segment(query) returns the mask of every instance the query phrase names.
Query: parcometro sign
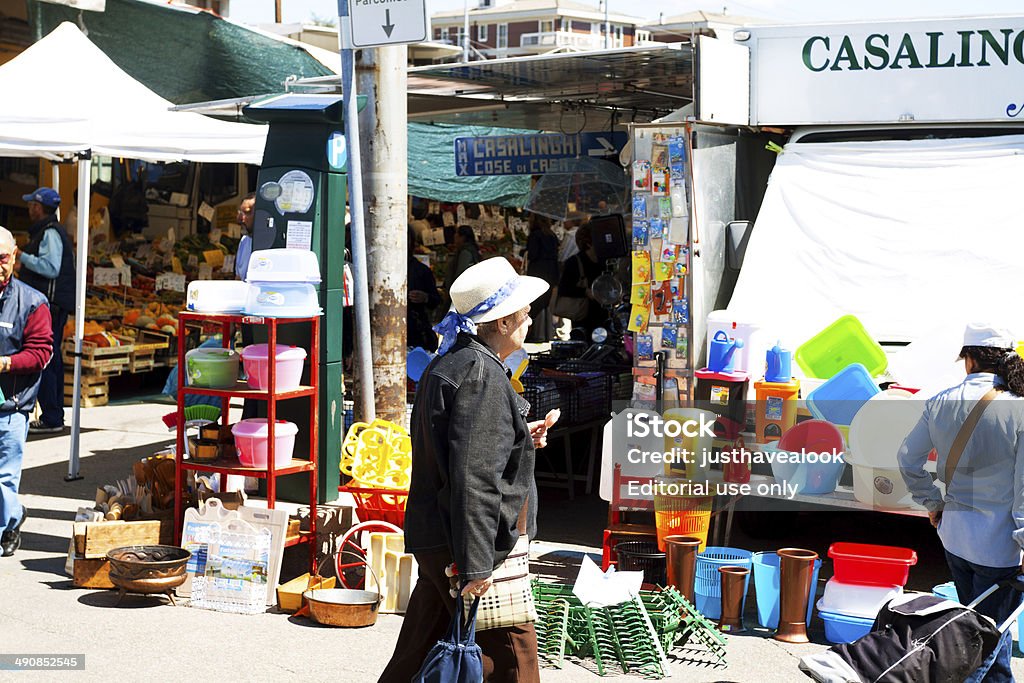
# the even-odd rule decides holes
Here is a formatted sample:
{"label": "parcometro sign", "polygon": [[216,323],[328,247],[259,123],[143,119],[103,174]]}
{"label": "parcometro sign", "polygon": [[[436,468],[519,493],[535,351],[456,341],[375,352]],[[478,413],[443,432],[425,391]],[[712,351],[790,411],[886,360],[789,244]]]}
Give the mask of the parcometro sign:
{"label": "parcometro sign", "polygon": [[838,124],[914,122],[1009,122],[1024,118],[1024,16],[887,23],[752,28],[747,43],[751,49],[751,122],[757,125]]}

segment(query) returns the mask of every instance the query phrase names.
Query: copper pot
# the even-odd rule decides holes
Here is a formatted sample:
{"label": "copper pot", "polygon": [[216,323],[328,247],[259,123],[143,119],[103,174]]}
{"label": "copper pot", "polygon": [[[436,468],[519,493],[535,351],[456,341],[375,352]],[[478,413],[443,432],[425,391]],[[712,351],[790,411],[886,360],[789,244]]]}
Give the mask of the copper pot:
{"label": "copper pot", "polygon": [[304,592],[303,597],[308,603],[311,617],[320,624],[344,627],[361,627],[373,625],[376,621],[381,598],[380,593],[362,590],[342,589],[312,589]]}
{"label": "copper pot", "polygon": [[744,630],[742,619],[742,608],[745,591],[746,579],[750,572],[749,568],[737,566],[724,566],[719,568],[721,584],[721,616],[719,622],[720,630],[724,632],[738,632]]}
{"label": "copper pot", "polygon": [[694,594],[696,555],[703,542],[700,538],[678,535],[664,537],[667,553],[667,581],[669,585],[675,586],[687,601],[694,604]]}
{"label": "copper pot", "polygon": [[813,574],[814,563],[818,558],[818,554],[809,550],[793,548],[785,548],[777,551],[780,561],[780,612],[779,625],[774,639],[786,642],[797,643],[809,643],[806,630],[806,613]]}
{"label": "copper pot", "polygon": [[162,593],[167,595],[173,605],[173,597],[171,591],[184,583],[187,577],[186,570],[187,563],[191,556],[189,551],[177,546],[150,545],[146,546],[130,546],[111,549],[106,556],[110,565],[109,576],[112,583],[120,589],[118,604],[126,593],[140,593],[145,594]]}

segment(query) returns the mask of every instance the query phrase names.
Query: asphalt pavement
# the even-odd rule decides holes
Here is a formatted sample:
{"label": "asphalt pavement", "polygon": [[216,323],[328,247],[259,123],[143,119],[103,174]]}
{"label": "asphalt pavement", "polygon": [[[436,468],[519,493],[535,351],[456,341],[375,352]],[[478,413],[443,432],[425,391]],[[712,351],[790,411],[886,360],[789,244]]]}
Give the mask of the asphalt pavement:
{"label": "asphalt pavement", "polygon": [[[334,629],[276,611],[247,616],[170,605],[161,597],[127,596],[118,608],[116,592],[74,588],[64,569],[75,509],[91,504],[96,487],[130,475],[132,462],[174,442],[159,418],[173,409],[169,404],[129,403],[84,410],[81,444],[81,482],[64,482],[71,436],[33,437],[27,445],[21,495],[31,512],[24,528],[23,546],[14,556],[0,559],[0,655],[84,655],[84,671],[0,671],[0,680],[67,680],[96,681],[186,678],[246,680],[374,682],[392,653],[403,618],[382,614],[375,626],[359,629]],[[840,513],[758,514],[739,519],[730,544],[754,550],[793,546],[811,548],[823,555],[832,540],[881,542],[915,547],[920,557],[907,588],[927,590],[947,579],[940,548],[925,521],[876,513],[844,512]],[[772,640],[768,631],[757,628],[752,594],[744,618],[756,627],[729,638],[727,667],[710,666],[700,650],[688,649],[669,666],[672,678],[697,682],[808,681],[796,668],[799,657],[826,649],[820,618],[814,617],[809,645],[788,645]],[[562,489],[542,490],[539,537],[533,548],[535,574],[570,581],[582,556],[588,552],[598,562],[607,506],[592,495],[568,501]],[[562,669],[543,669],[543,681],[597,681],[588,664],[568,661]],[[1017,654],[1013,663],[1015,674],[1024,677],[1024,658]],[[832,570],[827,561],[819,578],[818,595]]]}

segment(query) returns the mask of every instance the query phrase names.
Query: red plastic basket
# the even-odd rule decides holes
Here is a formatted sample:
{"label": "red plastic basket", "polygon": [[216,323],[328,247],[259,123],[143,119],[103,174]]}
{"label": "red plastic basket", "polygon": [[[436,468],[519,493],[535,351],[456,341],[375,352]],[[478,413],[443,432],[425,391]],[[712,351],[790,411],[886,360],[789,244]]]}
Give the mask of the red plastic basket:
{"label": "red plastic basket", "polygon": [[372,488],[355,487],[346,485],[340,485],[339,492],[351,494],[354,500],[358,517],[361,522],[370,521],[385,521],[400,527],[404,526],[405,511],[408,494],[408,490],[396,489]]}
{"label": "red plastic basket", "polygon": [[909,567],[917,563],[917,556],[914,550],[900,547],[843,542],[836,542],[830,546],[828,554],[834,563],[834,579],[840,583],[885,586],[906,586],[909,574]]}

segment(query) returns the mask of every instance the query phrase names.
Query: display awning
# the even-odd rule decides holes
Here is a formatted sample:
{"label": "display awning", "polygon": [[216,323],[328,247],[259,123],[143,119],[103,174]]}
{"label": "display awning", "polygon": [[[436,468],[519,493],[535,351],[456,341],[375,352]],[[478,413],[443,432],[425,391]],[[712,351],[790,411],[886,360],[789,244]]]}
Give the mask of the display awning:
{"label": "display awning", "polygon": [[[81,12],[73,7],[34,0],[28,0],[30,22],[36,41],[64,22],[72,22],[84,30],[91,41],[131,76],[164,98],[176,103],[216,100],[270,92],[279,92],[285,79],[324,76],[335,72],[300,45],[231,22],[206,11],[133,0],[106,0],[105,12]],[[93,97],[103,97],[105,93],[95,92]]]}
{"label": "display awning", "polygon": [[614,112],[627,115],[631,121],[649,121],[665,115],[692,100],[694,80],[693,50],[689,44],[675,43],[584,53],[555,54],[413,68],[409,70],[410,118],[450,123],[500,125],[540,130],[608,130],[608,117]]}

